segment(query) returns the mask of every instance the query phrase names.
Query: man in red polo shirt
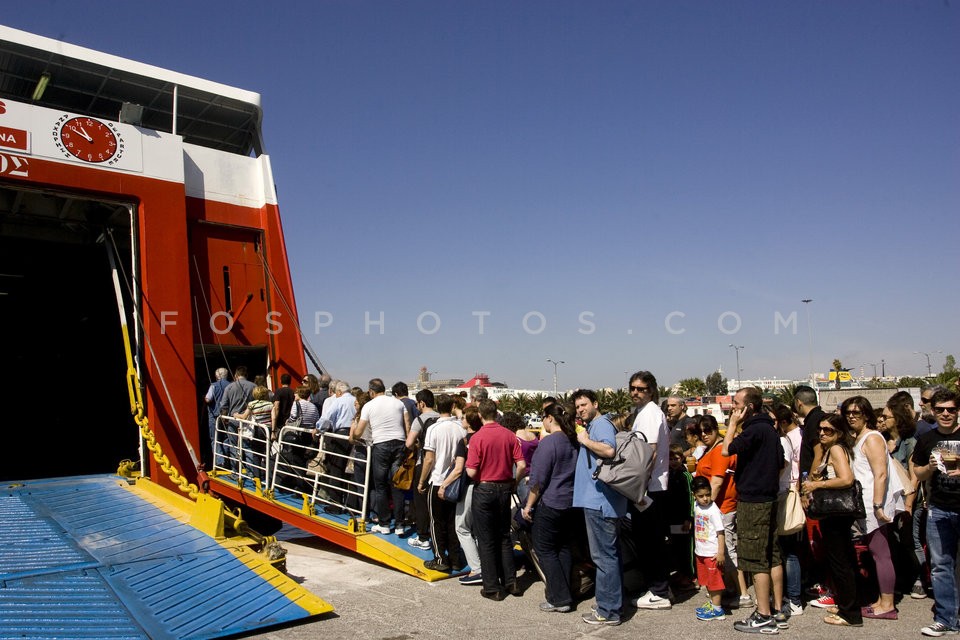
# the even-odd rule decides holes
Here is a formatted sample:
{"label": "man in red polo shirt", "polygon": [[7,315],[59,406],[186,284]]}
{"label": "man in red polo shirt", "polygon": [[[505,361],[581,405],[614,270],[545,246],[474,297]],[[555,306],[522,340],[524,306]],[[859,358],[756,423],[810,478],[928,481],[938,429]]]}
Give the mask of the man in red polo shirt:
{"label": "man in red polo shirt", "polygon": [[485,399],[478,402],[478,409],[483,425],[470,441],[466,463],[466,470],[469,477],[477,483],[473,492],[472,512],[474,533],[477,538],[483,578],[482,596],[499,601],[504,599],[508,593],[517,596],[522,595],[517,583],[510,528],[511,518],[511,500],[515,487],[516,479],[522,476],[526,466],[515,434],[496,422],[497,408],[493,400]]}

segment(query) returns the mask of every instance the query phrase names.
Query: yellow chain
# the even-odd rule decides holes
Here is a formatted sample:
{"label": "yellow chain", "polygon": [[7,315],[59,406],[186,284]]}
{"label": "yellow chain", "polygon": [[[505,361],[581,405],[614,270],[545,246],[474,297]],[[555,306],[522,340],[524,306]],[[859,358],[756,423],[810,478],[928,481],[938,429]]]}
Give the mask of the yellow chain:
{"label": "yellow chain", "polygon": [[191,499],[196,500],[200,493],[199,489],[196,485],[191,483],[184,477],[179,472],[170,462],[169,458],[163,453],[161,445],[157,440],[150,426],[147,418],[141,414],[134,417],[139,427],[148,448],[153,455],[154,459],[182,493],[187,494]]}
{"label": "yellow chain", "polygon": [[[129,355],[129,344],[126,331],[124,326],[124,335],[129,364],[127,374],[128,390],[130,397],[131,412],[144,440],[154,459],[163,471],[178,488],[181,492],[188,495],[192,499],[196,501],[200,493],[198,486],[189,482],[171,463],[168,457],[163,453],[162,448],[149,424],[148,418],[144,415],[142,398],[140,393],[138,376],[132,366],[132,360]],[[131,475],[133,464],[128,461],[122,461],[118,469],[118,475]]]}

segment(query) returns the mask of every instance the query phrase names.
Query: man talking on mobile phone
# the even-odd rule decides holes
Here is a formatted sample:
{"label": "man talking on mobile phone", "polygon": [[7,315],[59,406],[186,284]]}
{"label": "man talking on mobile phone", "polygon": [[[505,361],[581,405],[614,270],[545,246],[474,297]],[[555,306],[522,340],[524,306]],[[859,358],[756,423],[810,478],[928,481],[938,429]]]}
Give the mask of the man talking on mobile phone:
{"label": "man talking on mobile phone", "polygon": [[[722,456],[738,455],[738,462],[734,477],[738,491],[737,519],[739,568],[753,577],[757,608],[749,618],[735,623],[734,628],[741,632],[773,634],[779,632],[778,622],[771,614],[770,600],[772,580],[782,580],[782,568],[777,536],[777,507],[778,479],[784,460],[783,448],[772,420],[762,409],[762,394],[757,388],[748,387],[738,391],[733,400],[734,406],[723,442]],[[782,601],[774,604],[782,608]]]}

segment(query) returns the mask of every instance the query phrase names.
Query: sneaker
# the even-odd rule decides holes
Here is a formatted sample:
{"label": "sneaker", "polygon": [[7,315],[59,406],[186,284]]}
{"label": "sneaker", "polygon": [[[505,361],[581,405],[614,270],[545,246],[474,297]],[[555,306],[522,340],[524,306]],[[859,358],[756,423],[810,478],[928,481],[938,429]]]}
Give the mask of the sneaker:
{"label": "sneaker", "polygon": [[659,610],[667,610],[672,608],[672,604],[668,598],[659,597],[649,591],[632,602],[638,609]]}
{"label": "sneaker", "polygon": [[593,611],[582,616],[582,620],[586,623],[592,625],[596,625],[617,626],[621,624],[621,619],[616,619],[606,618]]}
{"label": "sneaker", "polygon": [[566,613],[572,611],[572,605],[554,605],[548,602],[542,602],[539,606],[540,611],[545,612],[549,612]]}
{"label": "sneaker", "polygon": [[443,572],[449,572],[451,568],[450,565],[445,562],[441,559],[435,559],[426,561],[424,563],[424,567],[429,570]]}
{"label": "sneaker", "polygon": [[375,524],[370,528],[370,532],[384,534],[388,534],[392,533],[391,527],[387,526],[383,526],[379,524]]}
{"label": "sneaker", "polygon": [[467,586],[478,585],[482,585],[483,581],[481,573],[472,573],[466,575],[459,578],[458,581],[461,585]]}
{"label": "sneaker", "polygon": [[711,605],[710,609],[702,611],[698,610],[696,616],[698,620],[706,621],[717,620],[723,620],[726,618],[726,614],[723,608],[719,607],[715,607]]}
{"label": "sneaker", "polygon": [[752,597],[748,594],[739,596],[738,605],[739,608],[747,608],[754,607],[755,603]]}
{"label": "sneaker", "polygon": [[809,605],[819,608],[823,608],[825,609],[831,607],[836,606],[834,599],[832,595],[828,593],[814,600],[810,601]]}
{"label": "sneaker", "polygon": [[703,606],[696,608],[695,612],[698,614],[706,612],[712,611],[714,607],[711,601],[707,601]]}
{"label": "sneaker", "polygon": [[914,585],[910,593],[910,597],[914,599],[923,599],[927,597],[927,594],[921,582],[917,581]]}
{"label": "sneaker", "polygon": [[772,615],[779,629],[785,629],[789,628],[789,618],[791,617],[781,610]]}
{"label": "sneaker", "polygon": [[750,617],[744,620],[737,622],[733,625],[735,630],[748,633],[775,634],[779,634],[779,628],[773,617],[760,614],[758,611],[754,611]]}
{"label": "sneaker", "polygon": [[425,540],[415,536],[407,539],[408,546],[418,549],[423,550],[432,550],[432,544],[430,540]]}
{"label": "sneaker", "polygon": [[940,637],[946,635],[957,635],[959,630],[952,629],[943,624],[938,622],[935,622],[921,629],[921,634],[925,636],[934,637]]}
{"label": "sneaker", "polygon": [[802,606],[798,604],[791,602],[786,602],[783,607],[783,612],[789,615],[788,617],[798,616],[802,615],[804,610]]}

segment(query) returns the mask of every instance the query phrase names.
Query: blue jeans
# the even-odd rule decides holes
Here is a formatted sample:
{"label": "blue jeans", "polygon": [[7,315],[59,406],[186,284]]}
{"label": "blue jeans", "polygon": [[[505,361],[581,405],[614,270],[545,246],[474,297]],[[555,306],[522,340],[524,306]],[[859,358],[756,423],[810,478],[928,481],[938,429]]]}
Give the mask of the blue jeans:
{"label": "blue jeans", "polygon": [[928,551],[930,555],[931,579],[934,597],[934,620],[952,629],[958,629],[958,587],[955,575],[957,546],[960,541],[960,513],[944,510],[934,506],[928,506],[926,531]]}
{"label": "blue jeans", "polygon": [[618,518],[605,518],[600,510],[585,508],[583,509],[591,557],[596,568],[595,591],[598,615],[611,620],[619,620],[621,615],[622,597],[621,557],[618,537],[620,521]]}
{"label": "blue jeans", "polygon": [[788,601],[799,606],[802,604],[801,595],[801,567],[799,557],[799,550],[801,538],[801,532],[785,536],[779,536],[779,542],[781,549],[781,556],[783,560],[785,596]]}

